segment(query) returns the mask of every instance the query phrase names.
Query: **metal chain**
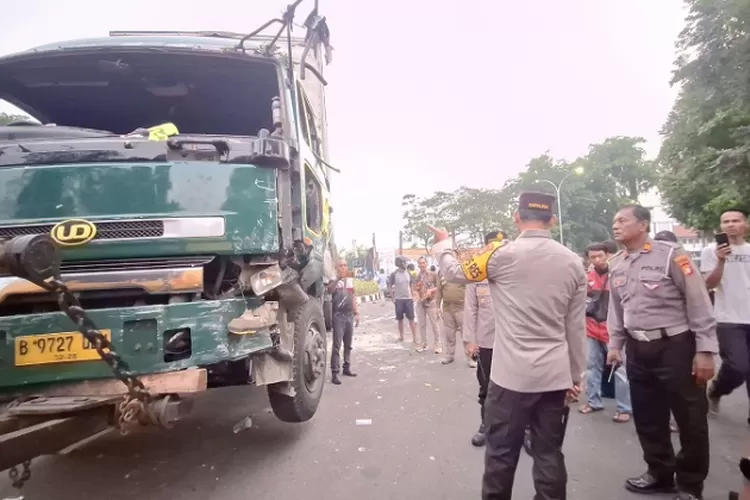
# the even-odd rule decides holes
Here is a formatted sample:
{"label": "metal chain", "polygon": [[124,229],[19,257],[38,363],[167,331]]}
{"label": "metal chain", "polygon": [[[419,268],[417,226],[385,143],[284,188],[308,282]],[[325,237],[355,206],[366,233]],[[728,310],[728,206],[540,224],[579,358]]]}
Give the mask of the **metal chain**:
{"label": "metal chain", "polygon": [[17,466],[12,467],[9,472],[9,476],[12,483],[12,487],[20,490],[23,486],[25,482],[29,480],[31,476],[31,472],[30,467],[32,461],[28,460],[22,463],[23,470],[20,474]]}
{"label": "metal chain", "polygon": [[96,350],[102,360],[108,364],[116,378],[122,382],[127,388],[128,393],[120,403],[118,409],[119,416],[118,421],[122,435],[127,434],[129,425],[139,422],[139,416],[146,413],[145,406],[151,396],[141,381],[133,375],[128,364],[120,355],[116,353],[112,344],[97,328],[81,305],[78,299],[61,279],[54,278],[44,282],[44,288],[57,294],[59,307],[76,325],[78,329]]}
{"label": "metal chain", "polygon": [[[118,405],[118,424],[122,435],[126,435],[131,425],[140,422],[141,416],[146,414],[146,404],[151,396],[141,381],[133,375],[128,364],[120,355],[116,353],[112,344],[97,328],[81,305],[79,300],[63,281],[57,278],[35,283],[45,289],[57,294],[59,307],[75,324],[77,328],[95,349],[100,357],[110,367],[116,378],[122,382],[127,388],[127,394]],[[31,477],[31,460],[22,463],[23,471],[19,473],[17,465],[8,470],[13,487],[20,490]]]}

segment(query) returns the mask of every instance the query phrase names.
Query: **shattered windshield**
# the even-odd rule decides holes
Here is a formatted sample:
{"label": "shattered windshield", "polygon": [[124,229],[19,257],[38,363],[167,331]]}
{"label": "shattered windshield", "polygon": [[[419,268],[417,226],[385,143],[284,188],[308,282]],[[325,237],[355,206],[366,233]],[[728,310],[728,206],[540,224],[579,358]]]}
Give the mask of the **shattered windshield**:
{"label": "shattered windshield", "polygon": [[119,52],[109,50],[72,54],[57,54],[20,60],[5,65],[0,83],[0,96],[43,123],[124,134],[140,128],[171,122],[184,134],[257,135],[261,128],[274,129],[270,110],[272,98],[279,95],[277,70],[274,65],[244,57],[178,53],[140,53],[132,50]]}

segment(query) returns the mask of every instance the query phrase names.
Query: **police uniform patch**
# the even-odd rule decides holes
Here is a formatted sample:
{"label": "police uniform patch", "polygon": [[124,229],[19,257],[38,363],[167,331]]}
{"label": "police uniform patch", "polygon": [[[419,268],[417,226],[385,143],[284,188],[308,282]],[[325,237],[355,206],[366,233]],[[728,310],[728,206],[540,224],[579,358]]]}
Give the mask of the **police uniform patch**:
{"label": "police uniform patch", "polygon": [[674,262],[678,265],[681,271],[684,276],[689,276],[693,274],[693,268],[690,259],[687,255],[680,255],[674,258]]}
{"label": "police uniform patch", "polygon": [[612,279],[612,285],[616,287],[621,287],[625,285],[627,281],[627,280],[626,276],[617,276]]}
{"label": "police uniform patch", "polygon": [[460,263],[464,274],[470,281],[480,282],[487,279],[487,266],[490,259],[496,250],[504,245],[503,243],[497,242],[492,242],[481,252],[468,259]]}

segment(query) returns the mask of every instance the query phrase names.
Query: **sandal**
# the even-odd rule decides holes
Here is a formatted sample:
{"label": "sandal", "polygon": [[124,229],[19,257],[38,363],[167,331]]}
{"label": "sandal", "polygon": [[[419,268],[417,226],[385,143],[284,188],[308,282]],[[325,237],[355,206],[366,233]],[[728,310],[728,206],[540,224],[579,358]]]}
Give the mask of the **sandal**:
{"label": "sandal", "polygon": [[591,406],[587,404],[583,406],[578,410],[580,414],[584,414],[584,415],[596,412],[602,411],[604,408],[599,408],[591,407]]}
{"label": "sandal", "polygon": [[614,422],[621,423],[626,423],[630,421],[631,417],[632,416],[628,413],[622,413],[616,412],[612,419]]}

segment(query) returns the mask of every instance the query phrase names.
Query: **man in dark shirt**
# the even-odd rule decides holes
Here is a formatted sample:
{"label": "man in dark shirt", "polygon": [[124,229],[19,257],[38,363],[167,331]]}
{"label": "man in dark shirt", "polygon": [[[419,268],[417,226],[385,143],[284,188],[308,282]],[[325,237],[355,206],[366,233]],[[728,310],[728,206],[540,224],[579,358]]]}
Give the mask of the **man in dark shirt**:
{"label": "man in dark shirt", "polygon": [[344,352],[343,375],[353,377],[357,375],[351,371],[350,360],[354,327],[359,325],[359,315],[357,301],[353,290],[347,286],[347,281],[351,279],[346,260],[340,259],[337,265],[337,279],[331,281],[328,285],[328,290],[332,297],[332,303],[333,321],[332,330],[333,344],[331,354],[331,369],[332,375],[331,382],[339,386],[341,382],[338,375],[340,371],[340,353],[343,342]]}

